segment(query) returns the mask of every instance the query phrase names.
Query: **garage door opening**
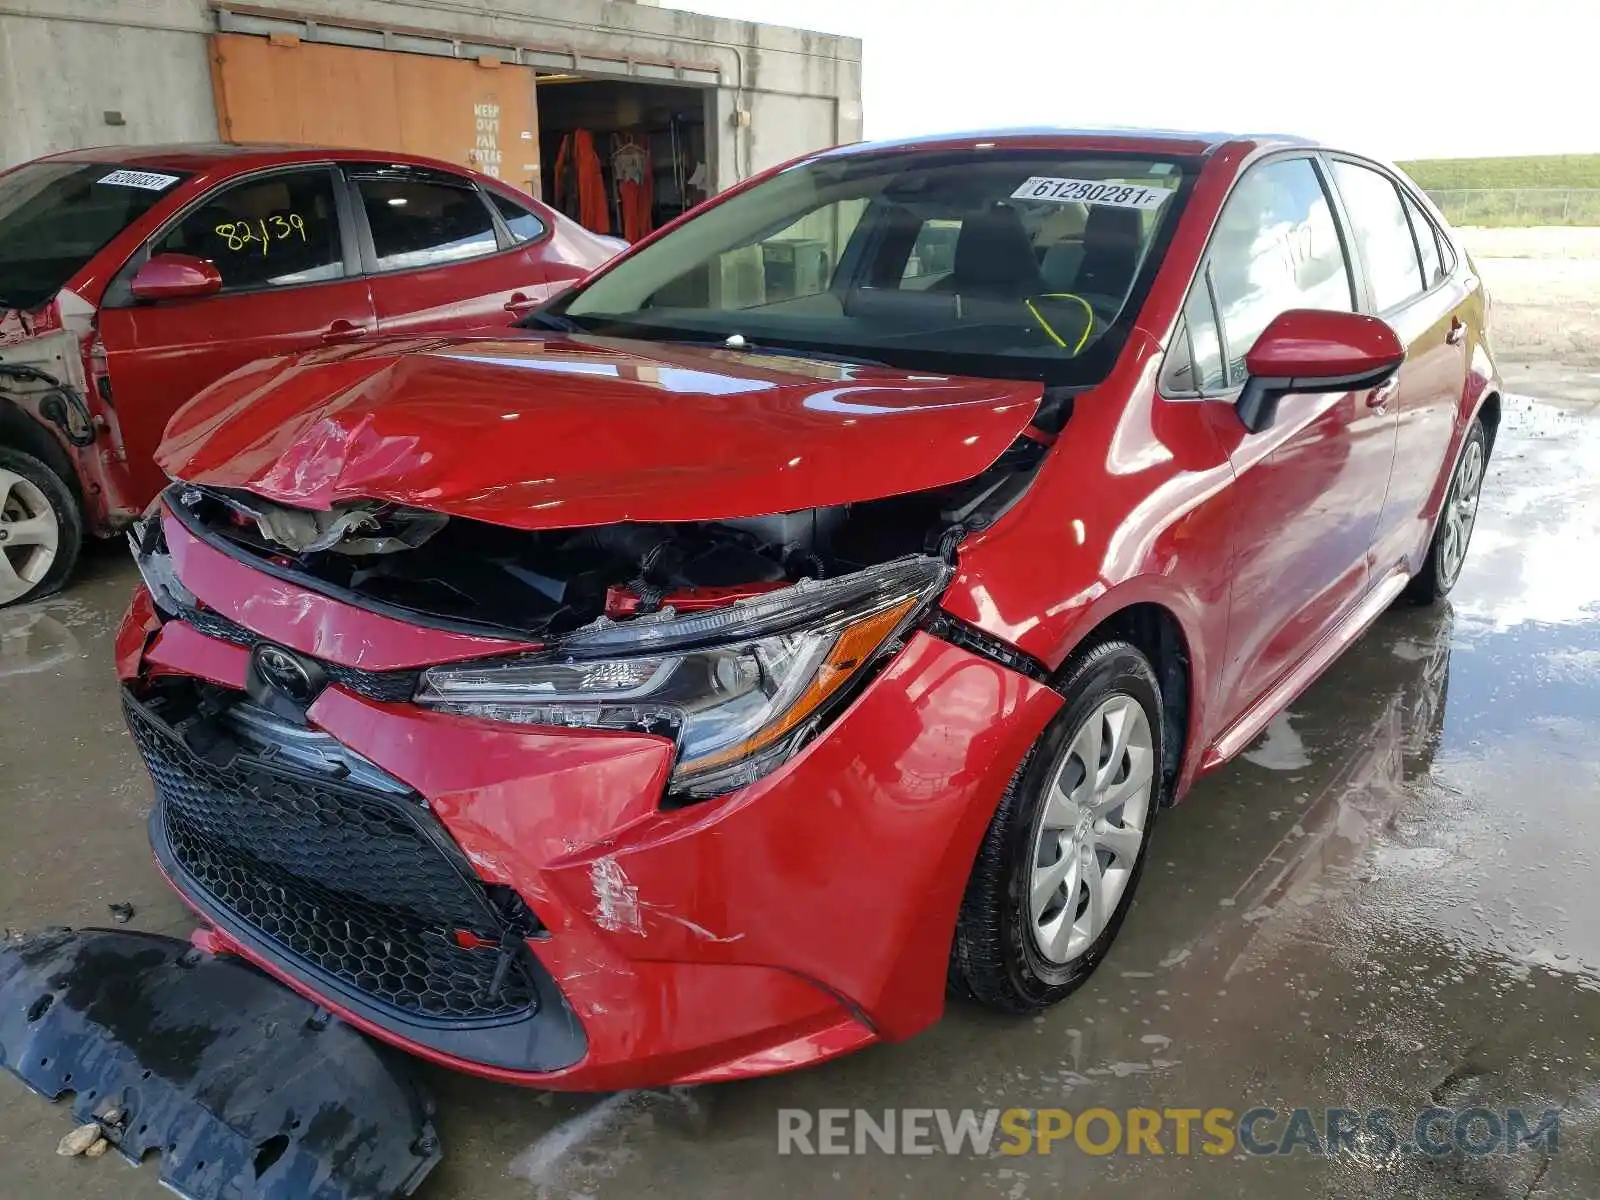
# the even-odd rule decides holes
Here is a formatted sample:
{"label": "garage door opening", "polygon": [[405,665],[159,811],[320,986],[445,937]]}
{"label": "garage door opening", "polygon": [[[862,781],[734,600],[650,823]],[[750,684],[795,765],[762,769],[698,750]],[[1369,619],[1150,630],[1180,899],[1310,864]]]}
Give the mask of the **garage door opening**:
{"label": "garage door opening", "polygon": [[635,241],[707,198],[712,185],[706,135],[710,90],[693,87],[590,79],[568,74],[540,74],[535,78],[539,121],[540,188],[542,199],[595,231]]}

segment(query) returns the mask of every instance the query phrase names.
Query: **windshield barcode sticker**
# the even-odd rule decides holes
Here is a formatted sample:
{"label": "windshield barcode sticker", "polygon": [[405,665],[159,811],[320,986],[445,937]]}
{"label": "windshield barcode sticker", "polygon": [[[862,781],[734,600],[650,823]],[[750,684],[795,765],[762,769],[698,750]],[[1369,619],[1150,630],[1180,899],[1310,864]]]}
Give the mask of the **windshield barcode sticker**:
{"label": "windshield barcode sticker", "polygon": [[131,187],[155,191],[163,191],[179,181],[180,177],[165,174],[124,169],[119,169],[99,179],[98,184]]}
{"label": "windshield barcode sticker", "polygon": [[1063,203],[1078,203],[1132,208],[1143,210],[1157,210],[1175,189],[1110,182],[1051,177],[1031,177],[1012,193],[1013,199]]}

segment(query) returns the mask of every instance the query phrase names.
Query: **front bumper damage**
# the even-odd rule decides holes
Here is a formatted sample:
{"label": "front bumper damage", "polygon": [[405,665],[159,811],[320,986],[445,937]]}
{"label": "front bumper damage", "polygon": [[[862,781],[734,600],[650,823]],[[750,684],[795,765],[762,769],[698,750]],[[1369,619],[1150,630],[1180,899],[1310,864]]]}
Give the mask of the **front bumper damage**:
{"label": "front bumper damage", "polygon": [[[232,950],[372,1034],[452,1068],[511,1083],[570,1091],[712,1082],[800,1067],[882,1040],[909,1038],[943,1013],[950,936],[978,842],[1017,765],[1062,702],[1046,684],[927,632],[916,632],[825,731],[776,771],[724,798],[679,806],[663,803],[675,755],[672,741],[649,734],[511,724],[430,710],[406,701],[389,684],[433,664],[506,653],[518,646],[400,621],[262,573],[198,539],[169,516],[165,540],[184,592],[185,612],[161,611],[141,588],[116,641],[117,668],[135,706],[172,692],[181,702],[161,717],[198,756],[217,753],[181,696],[209,691],[219,709],[251,698],[253,650],[264,642],[304,657],[327,681],[303,713],[306,730],[390,779],[410,822],[426,825],[476,897],[521,904],[532,919],[509,946],[504,924],[475,923],[464,909],[422,912],[407,898],[367,891],[386,908],[379,924],[397,934],[412,916],[477,957],[474,987],[493,977],[504,950],[538,997],[526,1015],[429,1010],[410,993],[287,933],[252,901],[220,887],[214,864],[172,850],[173,813],[192,826],[208,820],[178,795],[201,768],[189,767],[173,779],[135,727],[162,800],[151,825],[158,860],[180,893]],[[299,865],[303,857],[234,830],[224,840],[312,912],[340,879],[359,877],[361,863]],[[222,784],[248,808],[291,803],[261,782],[247,754]],[[547,1021],[562,1024],[565,1039],[529,1035]],[[332,840],[354,853],[372,845],[339,833]],[[546,1050],[559,1040],[570,1061]]]}
{"label": "front bumper damage", "polygon": [[176,939],[129,931],[59,930],[0,946],[0,1064],[52,1102],[71,1093],[77,1121],[99,1121],[104,1137],[132,1164],[157,1152],[163,1185],[191,1200],[377,1200],[412,1194],[441,1158],[432,1120],[432,1103],[409,1076],[407,1061],[330,1018],[327,1012],[236,960],[210,957]]}

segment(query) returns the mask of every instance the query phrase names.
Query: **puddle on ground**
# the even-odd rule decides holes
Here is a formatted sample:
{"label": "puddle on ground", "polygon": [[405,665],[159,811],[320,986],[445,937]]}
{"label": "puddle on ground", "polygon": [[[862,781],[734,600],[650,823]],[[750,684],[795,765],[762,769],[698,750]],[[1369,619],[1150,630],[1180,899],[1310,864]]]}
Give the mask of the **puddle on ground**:
{"label": "puddle on ground", "polygon": [[81,644],[68,626],[40,605],[0,610],[0,679],[43,672],[64,670],[82,656]]}

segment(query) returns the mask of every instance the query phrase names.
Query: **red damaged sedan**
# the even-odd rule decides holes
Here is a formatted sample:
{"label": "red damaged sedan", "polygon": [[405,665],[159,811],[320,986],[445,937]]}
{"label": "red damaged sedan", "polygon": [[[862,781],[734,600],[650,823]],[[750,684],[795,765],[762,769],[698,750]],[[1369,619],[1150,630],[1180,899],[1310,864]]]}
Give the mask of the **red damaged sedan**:
{"label": "red damaged sedan", "polygon": [[504,326],[613,256],[623,243],[596,235],[497,180],[437,160],[367,151],[295,147],[178,145],[72,150],[0,171],[0,606],[39,599],[61,588],[71,573],[84,535],[109,535],[130,525],[167,481],[152,458],[169,417],[200,389],[255,359],[389,334]]}
{"label": "red damaged sedan", "polygon": [[440,1063],[508,1082],[577,1089],[723,1080],[794,1067],[922,1030],[942,1014],[947,987],[1014,1014],[1060,1002],[1102,962],[1129,909],[1161,810],[1242,748],[1402,592],[1426,602],[1449,590],[1461,570],[1500,409],[1480,279],[1444,220],[1404,176],[1372,160],[1287,140],[1170,134],[1032,132],[832,149],[765,174],[650,239],[504,336],[388,340],[257,363],[216,384],[177,415],[159,455],[173,482],[133,538],[144,578],[116,646],[129,725],[156,784],[151,836],[160,868],[204,920],[203,945],[245,957],[361,1028]]}

